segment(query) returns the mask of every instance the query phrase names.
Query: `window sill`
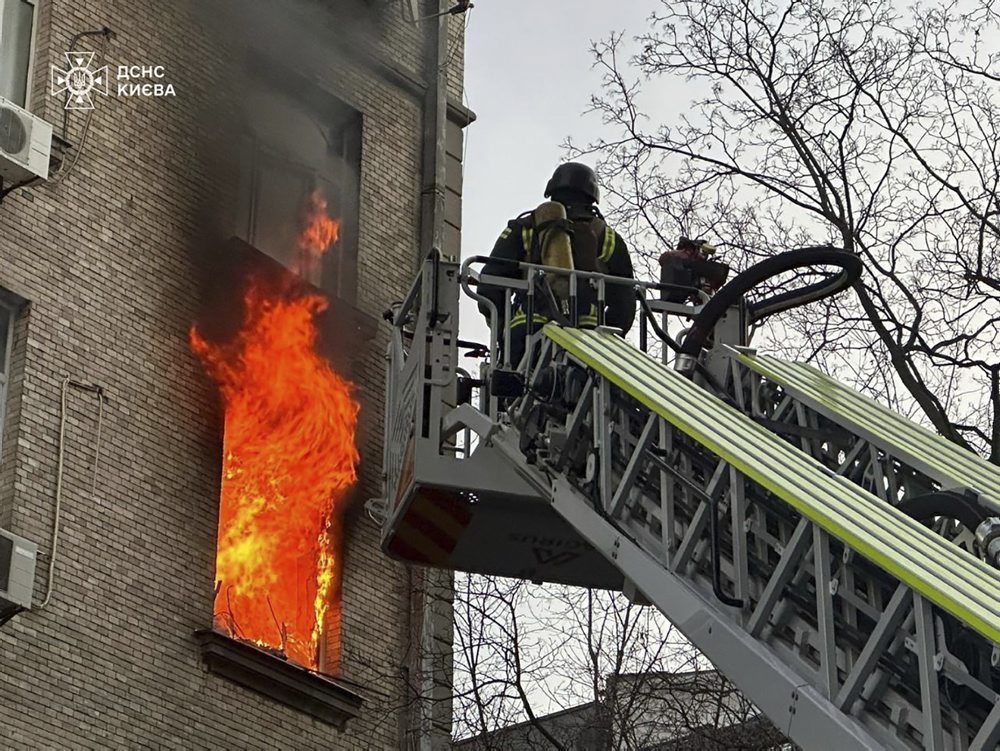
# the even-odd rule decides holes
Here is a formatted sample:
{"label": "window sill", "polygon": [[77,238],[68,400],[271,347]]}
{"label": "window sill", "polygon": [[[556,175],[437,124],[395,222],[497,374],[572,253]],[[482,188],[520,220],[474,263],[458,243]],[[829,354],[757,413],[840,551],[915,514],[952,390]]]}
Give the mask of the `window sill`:
{"label": "window sill", "polygon": [[210,629],[195,631],[203,660],[210,671],[314,717],[343,731],[347,722],[360,714],[363,698],[334,680],[317,674],[255,647]]}

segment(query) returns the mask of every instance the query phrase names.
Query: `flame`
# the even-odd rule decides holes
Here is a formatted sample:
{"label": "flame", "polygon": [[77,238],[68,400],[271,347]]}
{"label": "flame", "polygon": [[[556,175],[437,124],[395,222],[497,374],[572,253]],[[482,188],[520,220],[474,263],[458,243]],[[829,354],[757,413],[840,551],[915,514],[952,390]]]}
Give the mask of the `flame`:
{"label": "flame", "polygon": [[332,596],[339,595],[339,514],[345,493],[355,481],[358,456],[354,440],[359,408],[349,384],[315,350],[315,317],[329,305],[324,297],[287,283],[271,284],[252,278],[245,289],[242,327],[232,341],[221,344],[207,341],[194,325],[190,333],[190,344],[218,385],[226,409],[216,574],[216,626],[235,637],[280,651],[289,659],[310,669],[319,669],[319,646]]}
{"label": "flame", "polygon": [[318,191],[313,191],[308,197],[303,208],[301,220],[303,228],[298,238],[299,262],[305,275],[314,271],[320,257],[326,252],[328,248],[339,240],[340,222],[328,216],[327,211],[328,205],[324,196]]}

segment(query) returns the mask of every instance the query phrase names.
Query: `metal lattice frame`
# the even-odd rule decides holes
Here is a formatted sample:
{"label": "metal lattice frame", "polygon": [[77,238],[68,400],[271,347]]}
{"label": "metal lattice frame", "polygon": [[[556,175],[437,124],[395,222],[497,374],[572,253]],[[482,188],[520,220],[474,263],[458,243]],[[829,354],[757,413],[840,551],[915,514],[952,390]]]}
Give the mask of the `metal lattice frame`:
{"label": "metal lattice frame", "polygon": [[[873,492],[892,503],[940,488],[974,488],[984,506],[1000,513],[1000,471],[984,460],[904,418],[806,365],[786,362],[727,347],[731,376],[730,386],[740,399],[749,399],[755,419],[766,418],[769,408],[775,411],[774,419],[778,428],[797,430],[807,439],[801,446],[818,459],[829,462],[835,451],[843,451],[845,441],[850,441],[852,450],[861,441],[869,456],[857,454],[851,458],[866,474],[854,474],[856,481],[869,483]],[[823,394],[824,389],[832,389],[836,394]]]}
{"label": "metal lattice frame", "polygon": [[[766,489],[756,468],[732,464],[594,368],[539,334],[540,347],[520,369],[538,378],[550,364],[572,365],[583,373],[573,404],[547,412],[547,421],[538,433],[528,420],[540,397],[530,392],[507,418],[487,394],[477,407],[455,404],[458,281],[471,293],[465,273],[439,259],[426,262],[423,274],[394,315],[386,417],[386,505],[393,503],[406,463],[423,471],[439,464],[471,492],[513,479],[545,498],[569,524],[626,577],[626,591],[637,590],[656,605],[792,739],[809,748],[867,748],[992,749],[1000,745],[1000,706],[996,692],[998,654],[991,643],[883,567],[876,566],[824,527]],[[902,461],[900,451],[848,426],[823,406],[776,386],[729,353],[731,398],[739,410],[825,466],[828,476],[841,476],[888,502],[955,485],[918,461]],[[477,433],[482,449],[470,457],[454,447],[452,435]],[[968,669],[969,653],[988,663]],[[495,356],[500,336],[493,330],[490,350]],[[526,456],[525,438],[534,444]]]}
{"label": "metal lattice frame", "polygon": [[[1000,728],[997,693],[946,650],[945,620],[927,600],[770,495],[748,477],[589,368],[582,392],[562,425],[551,425],[539,469],[525,466],[523,471],[541,485],[550,485],[556,507],[596,545],[754,701],[799,743],[828,747],[839,736],[847,747],[868,744],[902,748],[994,748]],[[885,470],[899,465],[845,434],[843,448],[833,445],[814,415],[788,398],[776,405],[757,405],[759,415],[779,425],[798,428],[801,447],[806,453],[843,457],[833,470],[846,477],[866,477],[881,468],[884,487],[894,487]],[[668,582],[688,589],[701,605],[696,625],[682,622],[673,603],[658,599],[653,591]],[[587,367],[548,341],[535,364],[536,375],[553,361]],[[940,684],[966,687],[966,704],[942,701]],[[712,517],[718,524],[718,586],[713,586]],[[513,461],[524,461],[511,435],[496,440]],[[571,466],[581,447],[589,447],[590,466]],[[921,488],[920,478],[904,472],[899,485]],[[535,405],[531,396],[522,403],[514,424]],[[742,602],[739,607],[723,606],[719,596]],[[713,639],[711,621],[727,640]],[[802,705],[810,705],[805,722]]]}

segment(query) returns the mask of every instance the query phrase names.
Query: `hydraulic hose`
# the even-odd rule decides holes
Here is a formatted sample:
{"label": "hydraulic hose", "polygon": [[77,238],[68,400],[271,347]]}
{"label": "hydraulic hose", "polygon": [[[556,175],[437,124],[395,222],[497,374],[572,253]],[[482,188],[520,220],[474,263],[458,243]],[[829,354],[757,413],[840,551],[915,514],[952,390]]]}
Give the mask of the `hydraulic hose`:
{"label": "hydraulic hose", "polygon": [[813,246],[790,250],[759,262],[738,275],[720,290],[702,309],[693,322],[690,330],[681,345],[680,354],[697,356],[719,320],[725,315],[726,311],[757,285],[775,276],[799,268],[830,265],[841,267],[840,273],[828,275],[825,279],[798,289],[773,296],[757,302],[749,308],[750,321],[755,322],[773,314],[825,298],[843,291],[859,278],[863,269],[862,261],[854,254],[829,246]]}
{"label": "hydraulic hose", "polygon": [[[653,312],[641,291],[636,290],[636,297],[639,303],[643,317],[653,330],[654,334],[670,348],[675,353],[680,353],[680,346],[657,322]],[[735,402],[715,376],[702,364],[696,361],[695,368],[715,391],[718,397],[732,406],[738,408]]]}
{"label": "hydraulic hose", "polygon": [[978,526],[988,515],[977,503],[959,492],[951,491],[937,491],[918,496],[899,503],[896,507],[899,511],[919,521],[929,521],[936,517],[944,517],[956,520],[973,533]]}
{"label": "hydraulic hose", "polygon": [[719,525],[719,511],[718,507],[719,495],[713,492],[709,500],[710,510],[711,557],[712,561],[712,585],[714,594],[725,606],[743,608],[744,600],[728,595],[723,589],[721,577],[721,543]]}

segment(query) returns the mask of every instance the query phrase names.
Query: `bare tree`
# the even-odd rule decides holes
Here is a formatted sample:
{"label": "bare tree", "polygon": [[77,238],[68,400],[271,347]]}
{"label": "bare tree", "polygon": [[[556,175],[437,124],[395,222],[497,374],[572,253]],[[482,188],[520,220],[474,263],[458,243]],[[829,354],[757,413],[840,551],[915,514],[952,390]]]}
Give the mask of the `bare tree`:
{"label": "bare tree", "polygon": [[[475,737],[459,748],[482,749],[549,748],[640,749],[683,738],[700,741],[704,748],[773,748],[782,738],[757,712],[654,608],[635,605],[619,594],[561,586],[536,586],[522,581],[478,576],[459,576],[456,593],[456,674],[455,723],[458,737]],[[712,736],[727,727],[734,731],[723,741]]]}
{"label": "bare tree", "polygon": [[[854,294],[786,314],[763,331],[773,350],[852,376],[856,385],[922,420],[953,441],[1000,461],[1000,267],[1000,205],[998,201],[1000,104],[995,41],[999,18],[993,1],[948,0],[901,15],[890,0],[670,0],[652,15],[649,32],[630,41],[618,33],[593,47],[605,80],[592,105],[609,127],[609,136],[575,152],[598,153],[613,196],[613,214],[630,232],[651,274],[656,256],[680,235],[710,235],[724,247],[729,260],[738,267],[790,247],[829,242],[863,257],[868,271]],[[692,95],[686,106],[651,117],[659,86],[683,81]]]}
{"label": "bare tree", "polygon": [[[648,31],[632,40],[618,33],[593,46],[604,80],[592,103],[607,125],[607,137],[571,152],[598,155],[615,222],[632,241],[638,268],[655,277],[658,257],[679,235],[712,237],[737,269],[790,247],[832,243],[862,257],[868,272],[849,294],[769,320],[759,333],[779,355],[818,363],[951,439],[1000,463],[1000,164],[1000,51],[995,42],[1000,19],[994,0],[941,0],[903,12],[889,0],[665,0],[651,18]],[[641,624],[634,605],[585,591],[546,589],[546,615],[531,609],[530,586],[471,577],[458,597],[458,723],[466,733],[482,733],[523,719],[551,747],[567,747],[541,715],[583,701],[601,708],[605,744],[641,749],[664,718],[706,743],[740,747],[716,731],[735,722],[734,712],[752,719],[752,708],[729,700],[726,685],[692,679],[690,690],[709,692],[716,713],[692,712],[690,700],[669,711],[664,697],[682,695],[675,683],[684,666],[702,666],[701,658],[663,620]],[[690,99],[676,107],[679,83]],[[776,286],[800,283],[785,277]]]}

